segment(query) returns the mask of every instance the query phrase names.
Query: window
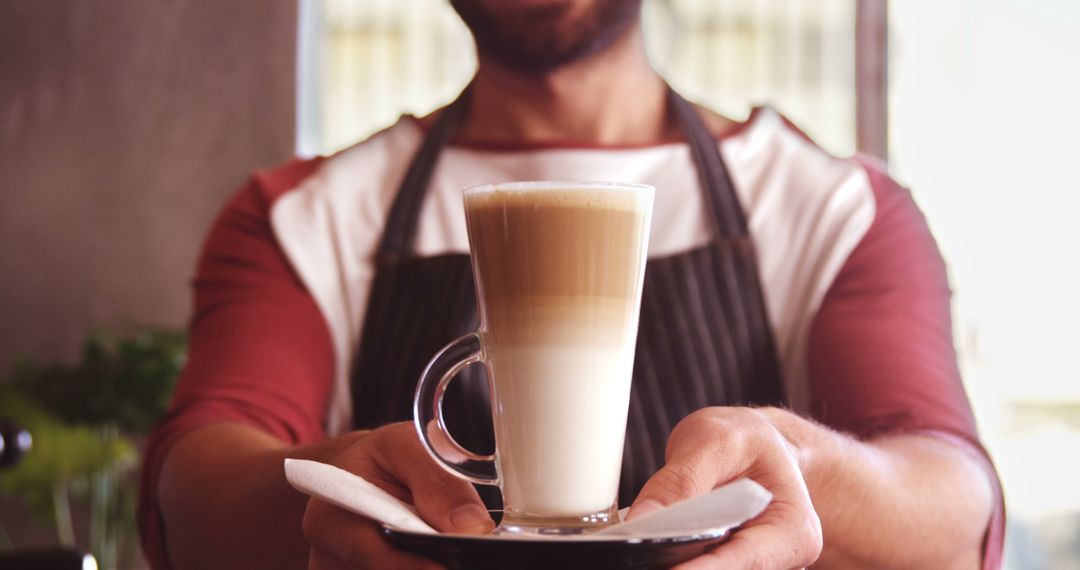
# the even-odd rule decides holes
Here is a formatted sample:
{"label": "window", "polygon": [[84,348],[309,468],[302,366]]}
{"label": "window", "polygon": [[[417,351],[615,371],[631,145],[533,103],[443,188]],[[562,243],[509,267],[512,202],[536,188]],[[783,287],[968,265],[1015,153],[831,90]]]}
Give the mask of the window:
{"label": "window", "polygon": [[1075,170],[1080,124],[1080,76],[1075,71],[1080,60],[1080,3],[1063,0],[988,0],[944,3],[890,2],[893,71],[890,83],[891,166],[894,174],[913,189],[949,264],[953,287],[956,334],[962,367],[984,439],[995,458],[1005,489],[1011,523],[1006,547],[1009,568],[1080,568],[1080,362],[1077,358],[1080,342],[1080,226],[1075,219],[1080,206]]}
{"label": "window", "polygon": [[[811,3],[794,0],[653,0],[645,2],[645,32],[648,50],[657,68],[684,94],[734,118],[743,119],[753,105],[774,105],[834,153],[849,154],[854,151],[854,2],[850,0],[821,0]],[[392,123],[402,113],[424,114],[449,101],[468,82],[476,65],[470,35],[445,0],[308,0],[310,45],[315,46],[304,63],[316,71],[317,88],[300,104],[303,151],[325,153],[345,147]]]}

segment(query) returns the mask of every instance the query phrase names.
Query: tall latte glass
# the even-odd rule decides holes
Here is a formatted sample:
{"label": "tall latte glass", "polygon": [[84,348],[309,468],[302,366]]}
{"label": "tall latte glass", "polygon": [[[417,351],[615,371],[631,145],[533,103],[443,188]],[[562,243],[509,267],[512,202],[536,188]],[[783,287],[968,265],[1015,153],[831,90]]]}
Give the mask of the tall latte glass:
{"label": "tall latte glass", "polygon": [[[450,472],[472,482],[500,486],[505,510],[499,532],[577,533],[615,520],[618,490],[654,189],[643,185],[569,182],[520,182],[466,188],[464,200],[480,316],[480,330],[452,342],[431,360],[418,383],[413,414],[420,437],[435,460]],[[440,405],[447,385],[463,367],[477,362],[485,364],[491,392],[496,448],[494,456],[482,456],[461,447],[446,430]]]}

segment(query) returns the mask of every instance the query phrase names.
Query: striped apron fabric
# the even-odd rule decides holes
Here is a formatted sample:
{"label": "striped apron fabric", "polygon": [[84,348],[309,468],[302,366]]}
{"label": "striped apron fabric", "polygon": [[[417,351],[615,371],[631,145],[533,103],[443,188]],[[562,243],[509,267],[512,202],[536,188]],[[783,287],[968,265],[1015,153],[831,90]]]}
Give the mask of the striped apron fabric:
{"label": "striped apron fabric", "polygon": [[[681,419],[701,407],[728,405],[783,405],[786,401],[772,332],[769,325],[754,250],[743,213],[715,140],[693,107],[671,89],[668,103],[690,146],[711,221],[712,240],[704,246],[684,253],[647,261],[620,490],[620,506],[629,505],[647,479],[663,464],[667,436]],[[413,392],[424,365],[447,342],[477,329],[478,319],[470,259],[463,253],[418,258],[413,248],[421,206],[440,152],[452,137],[465,111],[468,90],[439,116],[412,160],[391,208],[377,255],[376,270],[354,370],[351,376],[355,428],[370,429],[393,422],[411,420]],[[449,429],[463,445],[485,455],[494,451],[487,379],[482,366],[471,366],[451,385],[443,403]],[[481,488],[485,501],[497,509],[497,493]]]}

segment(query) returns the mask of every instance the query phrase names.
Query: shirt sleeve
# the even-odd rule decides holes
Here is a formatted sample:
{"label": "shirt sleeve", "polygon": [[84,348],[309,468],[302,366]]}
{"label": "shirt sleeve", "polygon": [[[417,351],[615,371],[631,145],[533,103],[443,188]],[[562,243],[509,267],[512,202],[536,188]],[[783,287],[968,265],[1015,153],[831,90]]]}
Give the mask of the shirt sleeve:
{"label": "shirt sleeve", "polygon": [[145,451],[140,484],[139,522],[144,550],[152,568],[168,568],[158,503],[157,486],[162,461],[171,446],[186,433],[210,423],[228,422],[249,425],[292,445],[323,438],[323,424],[334,371],[334,356],[329,331],[314,301],[291,268],[271,229],[269,213],[274,200],[312,172],[318,161],[295,161],[278,170],[257,174],[230,201],[214,223],[201,254],[193,283],[195,303],[190,329],[188,356],[167,414],[150,434]]}
{"label": "shirt sleeve", "polygon": [[951,293],[944,263],[925,220],[909,193],[874,165],[864,164],[872,185],[877,208],[869,230],[847,260],[824,299],[813,322],[808,341],[808,370],[814,416],[828,426],[865,438],[888,433],[921,432],[951,440],[967,447],[981,460],[994,482],[996,508],[984,542],[984,568],[1000,568],[1004,529],[1004,507],[1000,484],[988,454],[979,442],[974,419],[962,382],[953,341],[950,307]]}

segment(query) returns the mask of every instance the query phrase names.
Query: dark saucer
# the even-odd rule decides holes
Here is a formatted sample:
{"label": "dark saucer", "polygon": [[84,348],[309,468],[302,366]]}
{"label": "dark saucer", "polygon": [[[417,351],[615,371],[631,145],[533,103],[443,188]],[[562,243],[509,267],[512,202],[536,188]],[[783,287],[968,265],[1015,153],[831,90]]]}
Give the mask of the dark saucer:
{"label": "dark saucer", "polygon": [[418,533],[383,526],[383,535],[400,548],[438,561],[450,569],[553,569],[560,570],[583,569],[654,569],[667,568],[694,558],[727,539],[731,532],[679,537],[634,537],[610,536],[557,538],[518,536],[480,536]]}

